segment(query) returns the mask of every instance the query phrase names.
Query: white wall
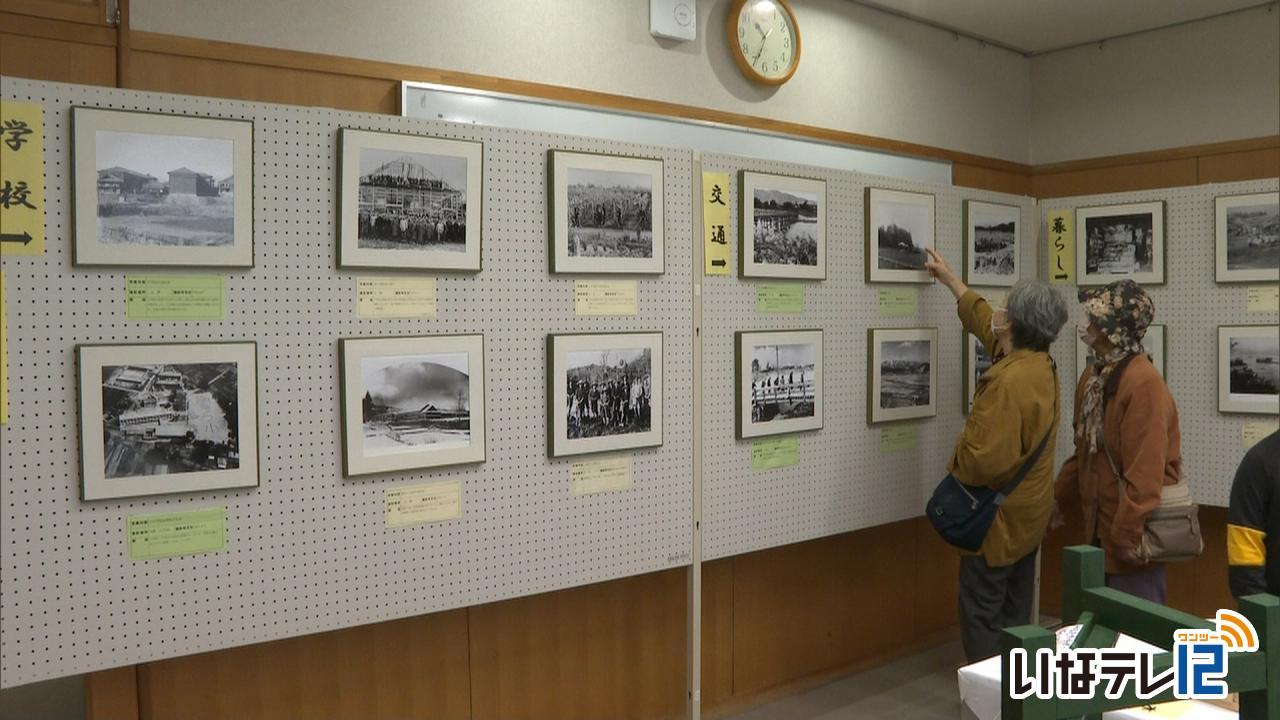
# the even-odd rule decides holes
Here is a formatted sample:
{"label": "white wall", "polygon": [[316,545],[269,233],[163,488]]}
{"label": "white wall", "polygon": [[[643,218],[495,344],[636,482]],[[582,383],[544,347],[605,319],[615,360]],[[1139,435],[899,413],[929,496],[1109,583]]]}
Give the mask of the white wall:
{"label": "white wall", "polygon": [[803,41],[801,67],[792,81],[776,91],[746,82],[729,55],[724,39],[729,0],[698,1],[699,40],[687,43],[659,41],[649,35],[647,0],[221,0],[194,8],[190,0],[132,0],[131,25],[137,30],[394,62],[589,89],[767,117],[1026,162],[1029,145],[1029,63],[1024,57],[841,0],[795,0]]}
{"label": "white wall", "polygon": [[1101,49],[1094,45],[1032,58],[1031,63],[1031,163],[1039,164],[1280,134],[1280,11],[1273,5],[1271,11],[1262,8],[1105,43]]}

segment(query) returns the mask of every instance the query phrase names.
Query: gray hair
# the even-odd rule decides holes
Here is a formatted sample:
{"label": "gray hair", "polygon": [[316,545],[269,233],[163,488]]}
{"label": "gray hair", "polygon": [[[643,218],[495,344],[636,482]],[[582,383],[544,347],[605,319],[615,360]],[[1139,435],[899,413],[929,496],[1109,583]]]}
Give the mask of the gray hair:
{"label": "gray hair", "polygon": [[1045,282],[1035,279],[1024,279],[1017,282],[1009,292],[1005,304],[1010,325],[1013,343],[1016,348],[1029,349],[1035,351],[1047,351],[1068,318],[1068,305],[1062,296]]}

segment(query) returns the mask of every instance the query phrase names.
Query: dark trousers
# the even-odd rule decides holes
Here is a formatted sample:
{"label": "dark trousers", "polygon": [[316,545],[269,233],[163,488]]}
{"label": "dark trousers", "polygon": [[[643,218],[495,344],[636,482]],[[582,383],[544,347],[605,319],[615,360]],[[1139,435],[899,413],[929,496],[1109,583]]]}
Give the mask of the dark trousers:
{"label": "dark trousers", "polygon": [[1152,563],[1137,572],[1121,574],[1106,574],[1105,581],[1108,587],[1163,605],[1166,601],[1167,589],[1167,570],[1166,565],[1159,563]]}
{"label": "dark trousers", "polygon": [[1007,627],[1029,624],[1034,593],[1036,551],[1033,551],[1010,566],[996,567],[989,566],[981,555],[961,557],[959,577],[959,611],[962,642],[967,659],[971,663],[999,653],[999,632]]}

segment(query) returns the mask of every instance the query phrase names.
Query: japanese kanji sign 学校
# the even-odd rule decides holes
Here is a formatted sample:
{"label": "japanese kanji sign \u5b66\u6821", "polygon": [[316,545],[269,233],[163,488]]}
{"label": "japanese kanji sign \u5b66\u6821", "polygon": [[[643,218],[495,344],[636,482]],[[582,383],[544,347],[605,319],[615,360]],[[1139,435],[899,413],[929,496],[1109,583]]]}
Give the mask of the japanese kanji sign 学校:
{"label": "japanese kanji sign \u5b66\u6821", "polygon": [[41,255],[44,251],[44,227],[45,209],[42,107],[38,103],[0,102],[0,255]]}

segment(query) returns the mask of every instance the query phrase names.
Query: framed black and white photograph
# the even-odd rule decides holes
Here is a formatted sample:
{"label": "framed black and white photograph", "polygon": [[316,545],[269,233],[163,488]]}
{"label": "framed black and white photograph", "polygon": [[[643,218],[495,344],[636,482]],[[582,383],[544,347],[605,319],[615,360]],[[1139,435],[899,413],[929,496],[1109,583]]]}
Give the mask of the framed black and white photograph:
{"label": "framed black and white photograph", "polygon": [[[1153,365],[1162,377],[1167,380],[1166,367],[1167,334],[1165,324],[1154,324],[1149,326],[1143,338],[1142,344]],[[1077,362],[1076,369],[1078,377],[1086,367],[1096,362],[1096,356],[1091,347],[1077,338],[1076,344],[1077,352]]]}
{"label": "framed black and white photograph", "polygon": [[736,438],[741,439],[816,430],[823,428],[823,330],[794,330],[783,331],[735,332]]}
{"label": "framed black and white photograph", "polygon": [[1218,333],[1219,404],[1219,412],[1280,415],[1280,325],[1263,325],[1243,326],[1219,326]]}
{"label": "framed black and white photograph", "polygon": [[123,345],[79,345],[77,349],[81,433],[82,499],[92,500],[253,487],[259,484],[257,403],[256,342],[228,342],[222,343]]}
{"label": "framed black and white photograph", "polygon": [[659,446],[663,443],[663,333],[634,333],[570,334],[549,335],[547,340],[549,456],[558,457]]}
{"label": "framed black and white photograph", "polygon": [[1216,279],[1219,283],[1280,281],[1280,192],[1265,192],[1252,194],[1216,197],[1215,202]]}
{"label": "framed black and white photograph", "polygon": [[1119,279],[1130,279],[1142,285],[1159,285],[1165,283],[1165,204],[1162,200],[1144,203],[1078,208],[1076,214],[1077,284],[1083,286],[1104,285]]}
{"label": "framed black and white photograph", "polygon": [[589,274],[661,274],[665,270],[664,247],[664,173],[663,160],[551,150],[549,154],[550,194],[551,272],[556,273]]}
{"label": "framed black and white photograph", "polygon": [[826,275],[826,182],[819,180],[742,171],[740,175],[739,269],[741,276],[809,280],[823,280]]}
{"label": "framed black and white photograph", "polygon": [[482,335],[443,335],[435,336],[346,339],[339,340],[344,473],[348,477],[470,463],[486,461],[485,382],[484,341]]}
{"label": "framed black and white photograph", "polygon": [[481,270],[483,143],[343,128],[339,130],[340,173],[338,267],[470,272]]}
{"label": "framed black and white photograph", "polygon": [[933,282],[925,268],[926,250],[935,248],[935,196],[931,194],[873,188],[867,188],[865,200],[866,212],[866,282],[871,283],[926,283]]}
{"label": "framed black and white photograph", "polygon": [[77,266],[104,265],[246,267],[253,266],[253,122],[246,121],[76,107],[72,109],[72,128],[74,233],[73,260]]}
{"label": "framed black and white photograph", "polygon": [[869,385],[868,394],[868,423],[872,424],[936,416],[938,333],[937,328],[873,328],[868,330]]}
{"label": "framed black and white photograph", "polygon": [[965,332],[964,337],[966,349],[963,365],[964,377],[964,414],[971,412],[979,383],[985,373],[992,366],[993,361],[985,346],[977,337]]}
{"label": "framed black and white photograph", "polygon": [[964,202],[964,226],[966,230],[964,280],[968,285],[1010,287],[1018,280],[1019,274],[1018,264],[1021,226],[1020,209],[1016,206],[970,200]]}

